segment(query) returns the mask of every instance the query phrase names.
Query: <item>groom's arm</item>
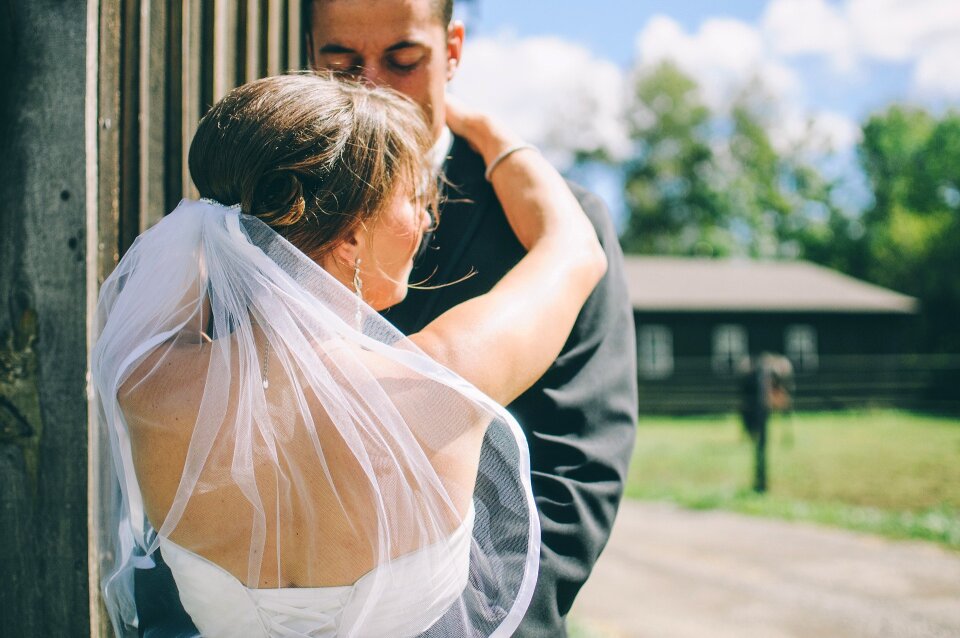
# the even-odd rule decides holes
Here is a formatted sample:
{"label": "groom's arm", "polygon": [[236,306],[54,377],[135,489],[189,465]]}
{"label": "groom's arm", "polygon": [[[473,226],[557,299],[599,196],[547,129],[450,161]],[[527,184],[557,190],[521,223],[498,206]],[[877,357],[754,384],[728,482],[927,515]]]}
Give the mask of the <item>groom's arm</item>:
{"label": "groom's arm", "polygon": [[535,386],[509,406],[528,434],[533,474],[533,488],[540,516],[542,531],[541,569],[534,600],[517,635],[525,637],[556,636],[577,595],[608,539],[622,493],[634,440],[637,409],[635,336],[632,309],[627,295],[622,256],[611,221],[600,199],[576,187],[575,194],[597,229],[608,259],[608,272],[584,306],[561,356]]}

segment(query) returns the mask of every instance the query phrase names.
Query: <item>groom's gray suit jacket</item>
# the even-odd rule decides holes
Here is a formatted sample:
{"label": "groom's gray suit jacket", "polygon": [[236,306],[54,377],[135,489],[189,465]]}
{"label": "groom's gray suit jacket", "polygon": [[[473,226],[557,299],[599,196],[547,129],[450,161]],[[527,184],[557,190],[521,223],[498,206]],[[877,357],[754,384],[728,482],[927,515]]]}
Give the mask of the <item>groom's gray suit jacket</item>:
{"label": "groom's gray suit jacket", "polygon": [[[533,602],[517,635],[526,638],[556,638],[566,636],[564,618],[607,541],[622,492],[634,439],[637,410],[635,331],[632,312],[627,293],[621,250],[606,208],[598,197],[572,184],[573,191],[595,227],[608,259],[608,271],[587,301],[559,358],[533,387],[508,406],[526,434],[531,454],[532,482],[542,528],[541,567]],[[419,330],[440,314],[463,301],[486,292],[525,255],[489,183],[484,178],[484,163],[462,138],[455,138],[445,169],[448,184],[438,226],[410,279],[417,282],[429,277],[428,285],[454,281],[474,270],[476,274],[465,281],[436,290],[410,290],[405,301],[384,314],[407,335]]]}

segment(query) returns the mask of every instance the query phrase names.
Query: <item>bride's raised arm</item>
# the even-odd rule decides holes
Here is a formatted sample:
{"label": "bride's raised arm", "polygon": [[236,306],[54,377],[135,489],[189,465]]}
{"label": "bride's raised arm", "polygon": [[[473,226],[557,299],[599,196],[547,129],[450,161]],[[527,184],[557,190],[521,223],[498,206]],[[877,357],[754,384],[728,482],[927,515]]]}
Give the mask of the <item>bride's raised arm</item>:
{"label": "bride's raised arm", "polygon": [[466,138],[487,164],[489,177],[509,222],[528,254],[488,292],[451,308],[410,338],[424,351],[505,406],[534,383],[558,356],[586,299],[607,270],[606,258],[593,228],[565,181],[540,153],[527,149],[522,142],[484,115],[469,111],[455,103],[448,103],[448,125],[456,133]]}

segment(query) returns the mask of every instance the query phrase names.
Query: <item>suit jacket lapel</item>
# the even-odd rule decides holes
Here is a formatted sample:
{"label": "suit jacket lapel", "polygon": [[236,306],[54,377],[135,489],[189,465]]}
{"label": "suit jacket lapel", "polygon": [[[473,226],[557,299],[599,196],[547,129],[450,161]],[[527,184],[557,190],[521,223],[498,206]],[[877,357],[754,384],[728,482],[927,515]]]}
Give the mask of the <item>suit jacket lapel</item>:
{"label": "suit jacket lapel", "polygon": [[[446,182],[437,229],[431,235],[427,249],[417,262],[410,281],[420,282],[426,279],[425,285],[442,285],[458,280],[470,273],[470,265],[463,262],[464,256],[474,237],[489,207],[490,201],[494,194],[492,189],[483,177],[483,162],[481,157],[471,149],[465,139],[455,136],[449,157],[444,167]],[[416,304],[417,308],[413,313],[415,329],[420,329],[435,317],[434,310],[445,289],[422,291],[411,291],[407,301],[400,305]]]}

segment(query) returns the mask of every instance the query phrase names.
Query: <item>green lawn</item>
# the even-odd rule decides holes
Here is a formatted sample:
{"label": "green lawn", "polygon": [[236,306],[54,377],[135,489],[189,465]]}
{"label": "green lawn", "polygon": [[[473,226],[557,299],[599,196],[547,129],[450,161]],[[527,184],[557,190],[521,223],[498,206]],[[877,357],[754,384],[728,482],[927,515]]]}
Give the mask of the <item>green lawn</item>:
{"label": "green lawn", "polygon": [[735,416],[678,418],[641,416],[637,433],[637,444],[627,484],[628,498],[670,500],[689,507],[726,509],[746,513],[830,524],[896,537],[931,540],[960,550],[960,420],[891,411],[831,413],[806,413],[774,416],[770,422],[768,492],[764,497],[750,492],[753,471],[752,448]]}

